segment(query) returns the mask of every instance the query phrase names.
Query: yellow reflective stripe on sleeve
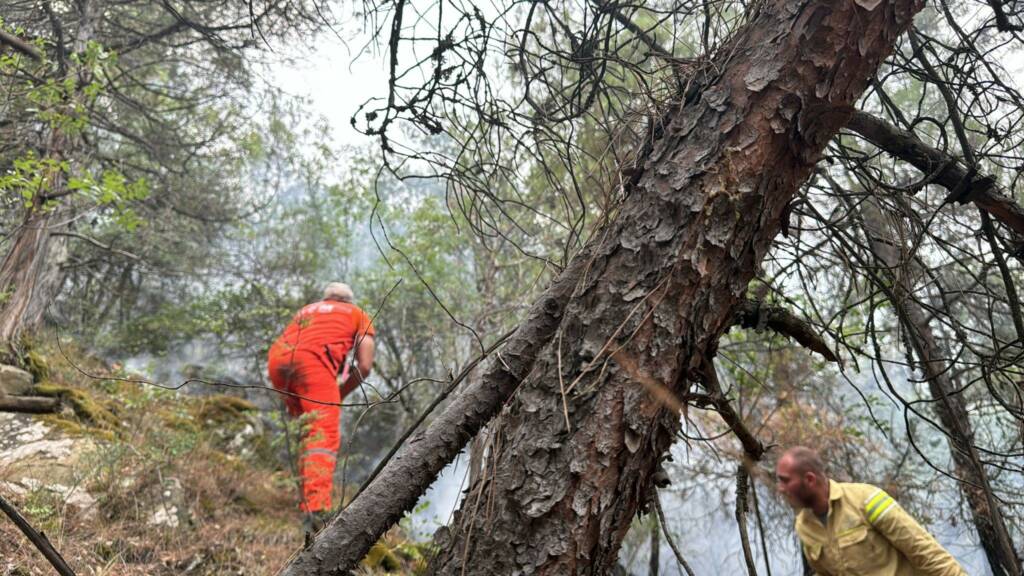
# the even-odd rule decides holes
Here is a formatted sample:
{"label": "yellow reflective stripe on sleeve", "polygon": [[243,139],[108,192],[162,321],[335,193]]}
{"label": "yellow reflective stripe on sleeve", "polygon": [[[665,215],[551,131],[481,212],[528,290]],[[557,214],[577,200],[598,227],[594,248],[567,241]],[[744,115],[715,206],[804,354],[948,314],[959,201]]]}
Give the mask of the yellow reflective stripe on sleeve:
{"label": "yellow reflective stripe on sleeve", "polygon": [[886,511],[891,507],[894,502],[892,498],[886,495],[880,501],[874,504],[874,507],[866,511],[868,515],[868,521],[873,523]]}
{"label": "yellow reflective stripe on sleeve", "polygon": [[881,519],[893,506],[892,506],[896,502],[890,498],[888,502],[884,503],[881,507],[876,513],[875,517],[870,521],[874,522]]}
{"label": "yellow reflective stripe on sleeve", "polygon": [[875,506],[885,498],[889,496],[883,491],[878,489],[865,503],[864,509],[866,514],[870,514],[874,506]]}

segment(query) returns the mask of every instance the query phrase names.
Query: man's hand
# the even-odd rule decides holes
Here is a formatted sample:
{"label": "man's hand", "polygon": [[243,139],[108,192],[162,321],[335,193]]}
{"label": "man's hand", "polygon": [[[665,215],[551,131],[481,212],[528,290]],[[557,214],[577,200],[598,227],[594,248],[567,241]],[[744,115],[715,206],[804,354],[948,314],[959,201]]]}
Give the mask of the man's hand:
{"label": "man's hand", "polygon": [[365,378],[370,374],[373,366],[375,347],[374,337],[369,335],[362,335],[357,338],[355,354],[356,363],[348,373],[348,377],[340,384],[340,397],[342,401],[351,392],[362,383]]}

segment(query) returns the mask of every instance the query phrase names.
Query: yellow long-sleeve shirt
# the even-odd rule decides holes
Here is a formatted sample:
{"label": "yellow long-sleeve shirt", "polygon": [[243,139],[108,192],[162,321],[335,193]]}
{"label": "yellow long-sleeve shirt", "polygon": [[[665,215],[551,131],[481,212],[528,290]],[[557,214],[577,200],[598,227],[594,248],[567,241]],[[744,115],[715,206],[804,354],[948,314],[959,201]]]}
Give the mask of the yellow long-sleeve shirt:
{"label": "yellow long-sleeve shirt", "polygon": [[887,494],[876,486],[854,483],[841,483],[830,480],[829,511],[824,525],[809,508],[802,510],[796,518],[796,530],[810,565],[819,576],[967,576],[962,567],[938,542]]}

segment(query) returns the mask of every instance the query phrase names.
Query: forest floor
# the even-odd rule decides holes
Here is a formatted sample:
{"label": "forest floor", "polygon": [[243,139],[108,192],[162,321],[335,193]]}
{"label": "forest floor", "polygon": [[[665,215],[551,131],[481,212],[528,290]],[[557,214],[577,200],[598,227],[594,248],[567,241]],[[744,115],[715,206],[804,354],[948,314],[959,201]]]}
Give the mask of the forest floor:
{"label": "forest floor", "polygon": [[[64,408],[60,413],[38,416],[0,412],[0,493],[22,511],[33,525],[44,532],[79,575],[273,575],[303,543],[296,484],[283,455],[284,434],[268,431],[268,418],[243,398],[228,395],[192,396],[133,381],[138,379],[66,345],[60,350],[37,347],[33,367],[37,394],[61,397]],[[52,574],[53,570],[10,520],[0,515],[0,576]],[[375,547],[361,568],[367,574],[422,572],[425,548],[407,541],[397,527]]]}

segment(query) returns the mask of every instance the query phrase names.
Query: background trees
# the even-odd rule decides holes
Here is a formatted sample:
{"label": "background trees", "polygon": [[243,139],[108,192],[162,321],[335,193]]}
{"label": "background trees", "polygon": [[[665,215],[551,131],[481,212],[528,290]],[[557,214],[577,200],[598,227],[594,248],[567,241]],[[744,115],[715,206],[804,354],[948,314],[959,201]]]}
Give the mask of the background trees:
{"label": "background trees", "polygon": [[[490,554],[501,529],[482,537],[477,505],[526,531],[577,525],[529,515],[561,509],[555,488],[592,415],[629,404],[600,424],[647,422],[657,410],[667,427],[656,447],[675,442],[676,462],[661,462],[673,484],[661,493],[671,515],[673,494],[716,494],[733,516],[736,465],[753,447],[812,441],[823,446],[840,477],[881,482],[935,525],[968,522],[995,574],[1019,574],[1021,456],[1024,444],[1020,358],[1022,344],[1020,171],[1019,14],[998,2],[937,2],[921,13],[873,78],[795,195],[759,226],[763,205],[709,205],[703,229],[666,199],[644,196],[654,158],[693,105],[731,114],[734,94],[770,90],[778,80],[772,73],[743,75],[743,90],[716,88],[739,61],[750,24],[775,15],[773,3],[704,2],[510,4],[499,10],[402,0],[360,6],[390,64],[380,96],[352,116],[376,147],[341,153],[299,103],[260,86],[252,58],[277,42],[306,38],[325,25],[315,6],[269,3],[249,16],[247,7],[183,4],[148,13],[130,3],[103,8],[91,33],[88,2],[53,8],[58,28],[44,6],[14,4],[4,30],[38,43],[42,64],[5,51],[0,150],[8,276],[7,317],[28,325],[49,309],[53,323],[113,357],[137,356],[177,378],[177,364],[202,362],[205,380],[258,382],[264,348],[287,317],[331,278],[349,279],[381,330],[379,371],[346,411],[353,452],[345,480],[361,480],[423,410],[455,385],[451,408],[433,417],[435,432],[473,421],[441,442],[452,456],[476,429],[470,497],[446,536],[436,565],[455,569],[475,553],[521,564],[509,551]],[[615,234],[644,230],[668,243],[683,230],[715,230],[727,221],[765,235],[763,261],[744,259],[737,289],[683,297],[678,273],[648,277],[622,256],[621,283],[597,281],[615,259],[645,243],[610,248]],[[770,497],[770,466],[749,466],[757,501],[747,520],[754,556],[790,548],[786,510]],[[603,537],[582,546],[609,566],[636,508],[646,510],[658,451],[649,447],[619,516],[592,524]],[[769,326],[766,309],[783,309],[805,322],[840,362],[809,355]],[[494,421],[466,400],[495,381],[515,392]],[[718,145],[710,116],[693,124],[703,146],[678,164],[706,170]],[[484,351],[517,325],[539,328],[506,342],[492,367],[453,381]],[[690,305],[723,312],[671,336],[651,335],[687,315]],[[688,244],[667,257],[658,245],[634,258],[645,266],[694,260]],[[413,502],[444,461],[425,459],[407,495]],[[709,255],[704,273],[723,263],[723,238],[711,234]],[[629,451],[639,433],[631,427],[591,435],[612,437]],[[758,176],[780,180],[794,160],[763,164]],[[658,350],[632,365],[623,354],[642,341]],[[746,329],[732,327],[734,298],[746,299]],[[702,358],[714,354],[714,365],[675,366],[672,356]],[[71,39],[81,30],[95,40],[76,52]],[[730,146],[749,145],[767,132],[758,128]],[[785,116],[768,127],[788,135]],[[730,179],[721,189],[736,195],[741,187]],[[874,2],[849,2],[868,14]],[[639,544],[626,537],[627,559]],[[686,531],[676,537],[689,556]],[[723,123],[744,126],[740,113]]]}

